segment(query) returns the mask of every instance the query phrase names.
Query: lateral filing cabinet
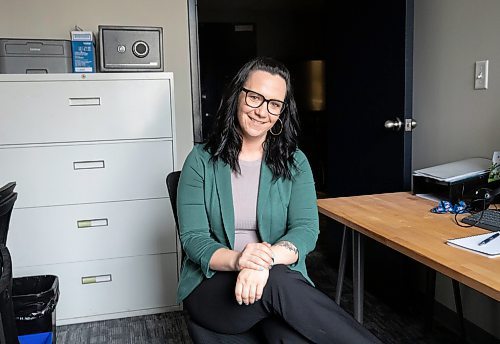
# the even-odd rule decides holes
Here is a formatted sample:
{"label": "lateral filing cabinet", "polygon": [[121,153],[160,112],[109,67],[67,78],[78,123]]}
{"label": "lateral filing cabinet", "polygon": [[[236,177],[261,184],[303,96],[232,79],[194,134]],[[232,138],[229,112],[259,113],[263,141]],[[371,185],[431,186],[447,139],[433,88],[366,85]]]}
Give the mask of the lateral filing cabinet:
{"label": "lateral filing cabinet", "polygon": [[0,75],[0,184],[16,180],[19,197],[12,215],[7,244],[11,252],[15,277],[51,274],[58,276],[61,294],[56,311],[58,325],[155,313],[181,309],[176,303],[179,259],[175,224],[165,184],[165,176],[173,170],[175,153],[173,81],[173,73],[107,73],[96,74]]}

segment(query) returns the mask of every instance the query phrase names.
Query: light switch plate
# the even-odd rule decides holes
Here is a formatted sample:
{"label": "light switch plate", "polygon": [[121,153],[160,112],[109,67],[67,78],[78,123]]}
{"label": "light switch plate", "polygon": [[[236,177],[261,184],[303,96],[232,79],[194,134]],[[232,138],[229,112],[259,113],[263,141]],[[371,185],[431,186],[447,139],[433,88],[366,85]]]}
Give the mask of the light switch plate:
{"label": "light switch plate", "polygon": [[476,61],[475,66],[475,80],[474,89],[487,89],[488,87],[488,60],[485,60],[481,61]]}

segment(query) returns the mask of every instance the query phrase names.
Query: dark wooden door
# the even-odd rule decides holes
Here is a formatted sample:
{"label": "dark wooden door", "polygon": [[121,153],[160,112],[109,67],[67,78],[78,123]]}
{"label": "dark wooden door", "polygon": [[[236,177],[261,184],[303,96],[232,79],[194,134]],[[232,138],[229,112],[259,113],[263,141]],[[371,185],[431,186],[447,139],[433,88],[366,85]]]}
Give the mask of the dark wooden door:
{"label": "dark wooden door", "polygon": [[328,12],[332,15],[330,22],[332,35],[327,48],[327,93],[329,128],[329,192],[331,196],[341,196],[409,190],[411,171],[411,131],[386,129],[384,125],[386,120],[393,120],[398,116],[402,122],[412,116],[412,45],[413,9],[412,2],[403,0],[392,0],[375,2],[331,2]]}
{"label": "dark wooden door", "polygon": [[[404,121],[412,117],[412,46],[413,24],[413,1],[390,0],[377,2],[339,1],[329,2],[327,11],[329,19],[327,23],[332,34],[326,41],[328,141],[328,193],[330,197],[380,193],[409,190],[411,185],[411,131],[405,131]],[[415,281],[417,267],[407,258],[373,241],[367,239],[365,243],[365,264],[366,288],[379,295],[398,302],[412,294],[410,290]],[[399,118],[403,124],[400,130],[390,130],[385,127],[385,121]],[[338,245],[340,228],[331,228],[334,235],[333,242]]]}

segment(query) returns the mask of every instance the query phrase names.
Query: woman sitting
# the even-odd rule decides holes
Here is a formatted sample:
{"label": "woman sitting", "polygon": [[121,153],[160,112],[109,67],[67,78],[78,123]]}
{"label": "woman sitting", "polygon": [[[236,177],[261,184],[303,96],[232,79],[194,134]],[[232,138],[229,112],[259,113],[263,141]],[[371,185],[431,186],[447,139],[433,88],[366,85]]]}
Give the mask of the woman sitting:
{"label": "woman sitting", "polygon": [[312,172],[304,153],[297,148],[297,110],[292,91],[289,72],[283,65],[269,58],[256,58],[243,66],[232,80],[221,102],[212,134],[206,144],[195,146],[187,158],[183,167],[178,188],[178,210],[180,238],[186,256],[183,263],[177,296],[195,322],[216,332],[232,334],[246,331],[265,318],[277,316],[289,325],[289,329],[280,326],[278,333],[268,333],[270,341],[289,342],[298,338],[316,343],[371,343],[379,341],[327,296],[315,288],[307,273],[305,262],[307,254],[314,249],[318,235],[318,213]]}

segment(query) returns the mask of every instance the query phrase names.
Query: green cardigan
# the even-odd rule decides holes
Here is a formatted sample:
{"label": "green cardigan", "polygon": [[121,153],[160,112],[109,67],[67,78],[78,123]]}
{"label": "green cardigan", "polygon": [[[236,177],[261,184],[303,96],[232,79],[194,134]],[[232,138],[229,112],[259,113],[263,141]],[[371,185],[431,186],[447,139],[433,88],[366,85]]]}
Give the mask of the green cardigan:
{"label": "green cardigan", "polygon": [[[220,248],[234,248],[235,231],[233,202],[231,186],[231,167],[219,160],[214,164],[210,159],[211,155],[205,150],[203,145],[196,145],[188,156],[184,164],[179,182],[177,200],[180,240],[185,254],[180,275],[177,297],[179,302],[185,298],[206,278],[212,277],[216,272],[208,266],[214,252]],[[297,247],[299,254],[298,261],[290,266],[291,269],[298,271],[313,285],[307,274],[305,259],[308,253],[314,249],[319,232],[317,202],[312,172],[306,156],[298,149],[294,155],[297,166],[292,172],[292,180],[282,178],[273,181],[271,169],[262,162],[257,202],[258,230],[262,240],[272,244],[284,240],[289,241]]]}

